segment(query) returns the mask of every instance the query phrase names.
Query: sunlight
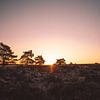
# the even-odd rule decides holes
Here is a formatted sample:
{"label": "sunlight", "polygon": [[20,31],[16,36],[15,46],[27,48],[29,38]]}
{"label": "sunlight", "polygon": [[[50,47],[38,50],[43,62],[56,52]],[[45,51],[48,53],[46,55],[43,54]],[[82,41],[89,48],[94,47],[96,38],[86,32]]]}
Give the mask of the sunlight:
{"label": "sunlight", "polygon": [[60,55],[62,55],[60,51],[56,50],[53,50],[48,53],[46,52],[44,55],[45,60],[46,60],[45,64],[47,64],[51,65],[55,63],[56,63],[56,59],[59,59],[64,57]]}
{"label": "sunlight", "polygon": [[50,65],[50,71],[53,72],[56,70],[56,66],[54,65]]}
{"label": "sunlight", "polygon": [[20,64],[20,60],[19,60],[15,62],[17,63],[15,64]]}
{"label": "sunlight", "polygon": [[54,56],[47,56],[46,59],[46,64],[50,64],[50,65],[55,63],[56,61],[56,57]]}

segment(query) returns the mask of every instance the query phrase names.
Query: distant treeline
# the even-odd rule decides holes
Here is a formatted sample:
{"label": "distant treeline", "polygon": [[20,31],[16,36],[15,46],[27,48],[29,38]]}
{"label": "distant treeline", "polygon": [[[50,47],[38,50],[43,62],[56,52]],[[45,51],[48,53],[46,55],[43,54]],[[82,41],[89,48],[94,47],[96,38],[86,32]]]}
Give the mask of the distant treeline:
{"label": "distant treeline", "polygon": [[[45,61],[42,55],[37,55],[39,56],[34,57],[34,52],[33,54],[32,50],[24,51],[22,55],[19,59],[17,59],[17,55],[15,55],[10,46],[7,45],[1,42],[0,45],[0,64],[4,64],[2,65],[9,64],[18,64],[33,65],[42,65],[46,62]],[[66,62],[64,58],[60,59],[56,59],[56,63],[54,64],[58,65],[62,65],[66,64]]]}

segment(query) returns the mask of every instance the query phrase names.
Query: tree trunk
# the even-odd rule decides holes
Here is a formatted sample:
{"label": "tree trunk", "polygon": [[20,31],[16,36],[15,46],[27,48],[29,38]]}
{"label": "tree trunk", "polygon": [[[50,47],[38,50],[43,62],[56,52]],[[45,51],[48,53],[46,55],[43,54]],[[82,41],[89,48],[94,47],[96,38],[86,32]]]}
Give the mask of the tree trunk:
{"label": "tree trunk", "polygon": [[3,60],[2,64],[5,65],[5,58],[3,58]]}

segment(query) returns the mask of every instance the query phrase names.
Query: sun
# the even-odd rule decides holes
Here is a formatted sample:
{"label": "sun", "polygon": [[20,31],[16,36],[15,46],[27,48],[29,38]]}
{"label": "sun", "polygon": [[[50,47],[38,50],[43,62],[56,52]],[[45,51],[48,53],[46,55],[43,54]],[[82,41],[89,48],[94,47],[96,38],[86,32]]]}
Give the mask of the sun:
{"label": "sun", "polygon": [[48,48],[45,50],[45,54],[44,52],[43,54],[45,61],[46,66],[47,65],[51,65],[56,63],[56,59],[59,59],[64,58],[64,54],[61,52],[64,52],[60,49],[56,47],[57,48]]}
{"label": "sun", "polygon": [[58,55],[60,54],[54,54],[56,55],[53,54],[51,54],[45,57],[45,64],[51,65],[56,63],[56,59],[62,58],[62,57]]}
{"label": "sun", "polygon": [[46,64],[47,64],[51,65],[55,63],[57,58],[54,56],[50,56],[46,57]]}

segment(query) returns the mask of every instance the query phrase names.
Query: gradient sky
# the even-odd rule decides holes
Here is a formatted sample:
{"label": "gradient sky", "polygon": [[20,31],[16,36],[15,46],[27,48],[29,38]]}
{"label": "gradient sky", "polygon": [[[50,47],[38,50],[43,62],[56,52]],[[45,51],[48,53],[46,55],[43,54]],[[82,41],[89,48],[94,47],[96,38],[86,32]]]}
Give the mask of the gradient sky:
{"label": "gradient sky", "polygon": [[35,56],[40,55],[42,54],[45,60],[46,60],[46,64],[54,63],[55,62],[57,58],[65,58],[67,63],[71,62],[76,63],[91,63],[100,62],[100,0],[0,0],[0,41],[4,42],[6,44],[10,45],[16,54],[20,55],[18,56],[20,57],[23,51],[32,49],[35,55]]}

